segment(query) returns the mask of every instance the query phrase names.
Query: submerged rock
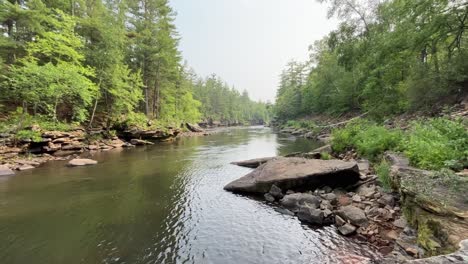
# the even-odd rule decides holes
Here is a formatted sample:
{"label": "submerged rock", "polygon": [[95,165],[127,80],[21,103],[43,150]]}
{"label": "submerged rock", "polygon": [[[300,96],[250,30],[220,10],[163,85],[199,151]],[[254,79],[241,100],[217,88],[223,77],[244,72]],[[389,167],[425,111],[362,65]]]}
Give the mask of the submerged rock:
{"label": "submerged rock", "polygon": [[97,161],[90,159],[73,159],[68,162],[69,167],[70,166],[81,166],[94,165],[98,163]]}
{"label": "submerged rock", "polygon": [[282,189],[314,189],[320,186],[326,185],[334,187],[341,186],[347,186],[356,183],[359,179],[359,171],[356,162],[346,162],[338,160],[323,160],[296,158],[289,158],[279,157],[269,161],[262,165],[252,172],[241,178],[230,183],[223,188],[226,190],[236,192],[262,193],[268,192],[273,184]]}

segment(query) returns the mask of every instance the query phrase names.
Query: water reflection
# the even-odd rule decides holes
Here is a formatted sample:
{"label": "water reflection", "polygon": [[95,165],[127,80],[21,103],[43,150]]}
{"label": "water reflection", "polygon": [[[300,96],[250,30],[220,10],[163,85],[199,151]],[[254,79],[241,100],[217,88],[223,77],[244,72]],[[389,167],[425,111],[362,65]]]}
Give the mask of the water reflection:
{"label": "water reflection", "polygon": [[260,128],[243,128],[229,130],[207,137],[184,138],[173,144],[159,144],[151,147],[95,154],[94,158],[100,162],[97,166],[82,168],[66,168],[62,162],[52,163],[32,171],[21,173],[0,183],[0,257],[3,263],[344,263],[353,255],[364,256],[365,261],[377,257],[372,250],[338,236],[332,227],[315,230],[301,224],[296,218],[280,214],[262,202],[226,192],[221,189],[225,184],[249,172],[249,169],[229,165],[231,161],[281,154],[297,151],[309,151],[317,147],[316,143],[299,139],[279,137],[268,129]]}

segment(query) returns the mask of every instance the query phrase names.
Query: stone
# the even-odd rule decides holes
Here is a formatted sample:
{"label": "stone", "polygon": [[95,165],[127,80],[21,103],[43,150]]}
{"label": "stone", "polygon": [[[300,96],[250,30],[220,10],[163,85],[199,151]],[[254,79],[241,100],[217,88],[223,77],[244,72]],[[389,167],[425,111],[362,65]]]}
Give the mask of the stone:
{"label": "stone", "polygon": [[12,170],[8,167],[5,165],[0,165],[0,176],[8,176],[13,175],[15,174],[13,170]]}
{"label": "stone", "polygon": [[294,211],[298,211],[299,207],[300,207],[307,204],[309,207],[314,208],[318,208],[320,205],[320,200],[317,196],[307,193],[296,193],[292,194],[286,195],[281,199],[280,204],[289,209]]}
{"label": "stone", "polygon": [[380,204],[384,206],[388,205],[392,207],[395,205],[395,201],[394,197],[390,194],[384,194],[376,201]]}
{"label": "stone", "polygon": [[284,197],[284,196],[281,189],[275,185],[271,185],[273,186],[271,187],[269,192],[271,196],[272,196],[276,199],[280,199]]}
{"label": "stone", "polygon": [[328,144],[328,145],[323,146],[312,151],[312,152],[321,153],[331,153],[332,151],[331,145]]}
{"label": "stone", "polygon": [[391,240],[396,240],[398,237],[398,233],[394,230],[390,230],[384,233],[386,234],[384,235],[386,239]]}
{"label": "stone", "polygon": [[336,205],[337,201],[337,198],[335,194],[333,193],[324,193],[326,194],[322,194],[321,197],[325,200],[329,201],[332,205]]}
{"label": "stone", "polygon": [[269,193],[268,193],[264,194],[264,196],[265,200],[269,202],[273,202],[275,201],[275,197],[274,197]]}
{"label": "stone", "polygon": [[205,131],[198,126],[199,125],[188,123],[186,123],[186,126],[189,131],[194,132],[203,132]]}
{"label": "stone", "polygon": [[402,218],[398,218],[400,219],[395,220],[393,223],[394,226],[399,228],[404,229],[406,226],[407,228],[407,223],[406,219]]}
{"label": "stone", "polygon": [[297,214],[298,217],[300,221],[306,222],[310,224],[317,225],[321,225],[323,224],[324,216],[324,212],[319,209],[316,209],[311,207],[307,205],[303,206],[301,206]]}
{"label": "stone", "polygon": [[361,201],[361,197],[357,194],[352,197],[353,202],[355,202],[360,203]]}
{"label": "stone", "polygon": [[68,162],[68,165],[71,166],[81,166],[94,165],[98,163],[97,161],[90,159],[80,159],[76,158],[78,159],[73,159]]}
{"label": "stone", "polygon": [[265,158],[260,158],[247,160],[236,162],[232,162],[231,164],[243,167],[252,168],[256,168],[265,163],[276,158],[277,157],[263,157]]}
{"label": "stone", "polygon": [[349,221],[352,224],[358,226],[363,226],[367,224],[368,220],[363,210],[354,206],[350,205],[340,208],[337,212],[337,214],[344,219]]}
{"label": "stone", "polygon": [[155,144],[149,141],[140,139],[134,139],[136,138],[130,140],[130,142],[131,144],[139,146],[146,145],[151,145]]}
{"label": "stone", "polygon": [[294,216],[295,215],[294,212],[291,211],[287,209],[283,208],[278,207],[280,208],[275,208],[275,211],[279,212],[279,213],[291,216]]}
{"label": "stone", "polygon": [[36,168],[35,167],[31,165],[23,165],[18,168],[19,171],[23,171],[28,170]]}
{"label": "stone", "polygon": [[260,166],[252,172],[243,177],[228,184],[223,189],[234,192],[255,193],[263,193],[268,192],[273,184],[277,185],[280,189],[295,189],[302,188],[313,189],[323,185],[327,185],[332,187],[343,186],[349,186],[359,181],[359,172],[356,162],[346,162],[339,160],[320,160],[314,159],[292,158],[279,157]]}
{"label": "stone", "polygon": [[347,223],[343,225],[339,227],[338,226],[338,230],[342,235],[347,236],[352,234],[356,231],[356,227],[348,223]]}
{"label": "stone", "polygon": [[327,209],[332,210],[333,208],[333,206],[330,201],[326,200],[322,200],[320,205],[320,209],[324,210]]}
{"label": "stone", "polygon": [[362,185],[356,191],[356,193],[364,197],[368,198],[372,198],[376,192],[374,186],[370,186]]}
{"label": "stone", "polygon": [[346,222],[344,219],[337,215],[335,215],[335,224],[339,227],[347,223]]}

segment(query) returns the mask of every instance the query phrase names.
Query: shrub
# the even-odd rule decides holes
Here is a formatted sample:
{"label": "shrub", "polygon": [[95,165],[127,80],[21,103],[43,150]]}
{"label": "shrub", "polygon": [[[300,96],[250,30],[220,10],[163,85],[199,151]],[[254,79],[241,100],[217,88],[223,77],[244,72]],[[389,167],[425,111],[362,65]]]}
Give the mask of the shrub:
{"label": "shrub", "polygon": [[15,136],[16,139],[21,141],[30,140],[34,142],[39,142],[42,140],[41,135],[42,134],[38,131],[30,130],[21,130],[17,132]]}
{"label": "shrub", "polygon": [[369,158],[374,160],[383,153],[388,150],[396,150],[400,144],[402,139],[402,135],[400,131],[395,131],[384,128],[386,127],[375,125],[370,125],[363,130],[358,133],[355,140],[355,144],[357,152],[361,155]]}
{"label": "shrub", "polygon": [[351,148],[355,148],[359,154],[374,160],[380,155],[386,152],[384,151],[397,149],[402,139],[402,135],[400,131],[395,131],[387,129],[385,127],[374,124],[364,120],[356,122],[352,122],[345,127],[346,128],[334,130],[332,134],[332,147],[334,151],[341,152]]}
{"label": "shrub", "polygon": [[412,164],[418,167],[437,170],[446,167],[450,167],[454,169],[461,169],[466,165],[468,157],[468,133],[461,120],[455,121],[442,118],[436,118],[436,119],[414,122],[411,127],[410,132],[403,144],[404,151]]}

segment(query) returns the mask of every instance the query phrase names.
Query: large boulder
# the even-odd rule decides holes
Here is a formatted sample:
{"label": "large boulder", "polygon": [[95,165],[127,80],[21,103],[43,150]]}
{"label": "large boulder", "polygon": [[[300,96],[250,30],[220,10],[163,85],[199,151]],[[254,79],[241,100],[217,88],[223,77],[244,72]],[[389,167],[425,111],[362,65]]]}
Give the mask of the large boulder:
{"label": "large boulder", "polygon": [[268,192],[273,184],[284,190],[295,189],[306,189],[310,190],[322,186],[328,186],[335,187],[348,186],[355,183],[359,180],[359,170],[356,162],[346,162],[339,160],[322,160],[298,158],[292,158],[278,157],[267,162],[245,176],[226,185],[223,189],[234,192],[257,193],[264,193]]}

